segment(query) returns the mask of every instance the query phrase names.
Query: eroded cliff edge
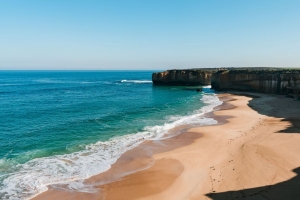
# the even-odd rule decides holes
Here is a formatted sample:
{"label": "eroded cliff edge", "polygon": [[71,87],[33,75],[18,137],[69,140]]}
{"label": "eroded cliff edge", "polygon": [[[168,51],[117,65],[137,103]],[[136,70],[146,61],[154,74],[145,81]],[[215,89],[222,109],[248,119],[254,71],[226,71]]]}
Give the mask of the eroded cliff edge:
{"label": "eroded cliff edge", "polygon": [[228,90],[258,92],[265,93],[290,94],[300,98],[300,69],[271,68],[223,68],[221,69],[197,69],[175,70],[168,70],[164,72],[154,73],[152,76],[153,84],[164,85],[211,85],[214,90],[221,91]]}
{"label": "eroded cliff edge", "polygon": [[267,69],[239,69],[223,70],[219,70],[212,74],[211,84],[213,89],[221,91],[222,90],[250,91],[251,92],[273,93],[282,94],[292,94],[299,95],[300,87],[300,69]]}
{"label": "eroded cliff edge", "polygon": [[173,69],[175,70],[169,70],[162,72],[152,73],[152,78],[153,84],[158,85],[188,85],[199,86],[210,85],[211,81],[212,73],[217,71],[214,69],[193,69],[177,70]]}

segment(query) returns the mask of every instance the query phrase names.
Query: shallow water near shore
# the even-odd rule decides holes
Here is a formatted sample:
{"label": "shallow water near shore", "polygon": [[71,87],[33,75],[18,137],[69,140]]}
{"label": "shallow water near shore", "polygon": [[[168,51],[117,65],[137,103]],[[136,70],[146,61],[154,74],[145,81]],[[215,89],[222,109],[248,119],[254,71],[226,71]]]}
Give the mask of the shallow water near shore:
{"label": "shallow water near shore", "polygon": [[[29,199],[46,190],[48,185],[60,183],[66,183],[77,180],[82,180],[105,171],[125,152],[137,146],[145,140],[157,140],[164,137],[169,137],[168,130],[181,125],[195,125],[200,126],[218,123],[214,120],[203,116],[203,114],[212,111],[213,107],[219,105],[220,101],[209,88],[204,88],[204,92],[198,93],[196,89],[185,87],[173,87],[153,86],[151,80],[151,71],[61,71],[2,71],[0,75],[0,128],[0,198],[5,199]],[[73,182],[72,187],[77,187]]]}

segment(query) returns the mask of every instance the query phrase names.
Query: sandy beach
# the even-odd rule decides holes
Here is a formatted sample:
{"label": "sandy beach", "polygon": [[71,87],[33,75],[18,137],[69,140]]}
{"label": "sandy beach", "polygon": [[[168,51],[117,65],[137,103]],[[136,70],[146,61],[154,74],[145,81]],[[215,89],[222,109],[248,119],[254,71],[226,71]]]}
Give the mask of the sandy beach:
{"label": "sandy beach", "polygon": [[300,199],[300,179],[298,175],[300,171],[300,122],[300,102],[284,96],[249,93],[233,93],[229,94],[219,94],[219,98],[225,103],[217,108],[209,115],[219,121],[217,125],[201,127],[178,127],[176,131],[183,132],[180,135],[160,141],[146,141],[136,148],[125,153],[112,167],[109,171],[90,178],[84,182],[92,188],[96,188],[93,193],[85,193],[67,190],[62,186],[52,186],[49,190],[34,198],[34,200],[63,199],[61,200],[82,199],[128,200],[139,199],[176,200],[189,199],[193,200],[204,199],[214,199],[218,200],[235,199]]}

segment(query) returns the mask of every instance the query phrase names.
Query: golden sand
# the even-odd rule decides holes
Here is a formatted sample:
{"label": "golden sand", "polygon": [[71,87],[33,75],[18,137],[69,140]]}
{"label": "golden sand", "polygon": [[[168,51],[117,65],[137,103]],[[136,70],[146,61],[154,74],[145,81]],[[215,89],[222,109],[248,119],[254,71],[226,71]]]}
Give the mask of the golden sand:
{"label": "golden sand", "polygon": [[[283,96],[259,94],[219,94],[220,99],[227,103],[221,106],[211,115],[219,121],[219,125],[192,128],[180,127],[185,133],[169,139],[164,140],[160,143],[149,141],[132,150],[125,153],[112,167],[109,171],[86,180],[86,183],[93,184],[99,189],[97,193],[89,193],[72,192],[65,190],[51,188],[46,192],[38,196],[33,200],[47,200],[60,199],[64,200],[83,199],[96,199],[119,200],[147,199],[152,200],[215,199],[219,200],[234,199],[300,199],[300,181],[298,177],[300,162],[300,102]],[[125,171],[132,172],[124,176]],[[149,152],[154,153],[149,156]]]}

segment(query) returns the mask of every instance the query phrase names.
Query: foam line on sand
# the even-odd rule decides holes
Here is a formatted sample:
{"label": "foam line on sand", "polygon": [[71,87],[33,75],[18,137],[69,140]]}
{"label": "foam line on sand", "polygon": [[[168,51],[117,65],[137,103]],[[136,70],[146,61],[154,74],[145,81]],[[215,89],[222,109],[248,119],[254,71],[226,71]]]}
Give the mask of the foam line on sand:
{"label": "foam line on sand", "polygon": [[[180,135],[162,141],[164,145],[158,144],[158,141],[149,141],[126,153],[115,164],[110,170],[118,169],[122,166],[126,167],[125,163],[130,163],[130,168],[135,170],[121,178],[111,182],[99,183],[105,179],[105,174],[93,177],[85,182],[92,184],[98,189],[96,193],[88,193],[72,192],[53,188],[35,198],[44,200],[51,199],[120,199],[124,200],[128,199],[155,199],[159,200],[164,199],[180,200],[185,199],[213,199],[217,200],[236,199],[297,199],[300,195],[300,179],[298,175],[300,171],[300,133],[300,115],[300,102],[281,96],[275,95],[235,93],[233,94],[219,94],[219,98],[226,102],[214,111],[213,115],[215,119],[222,123],[215,125],[190,128]],[[110,171],[108,177],[114,175],[116,171]]]}

